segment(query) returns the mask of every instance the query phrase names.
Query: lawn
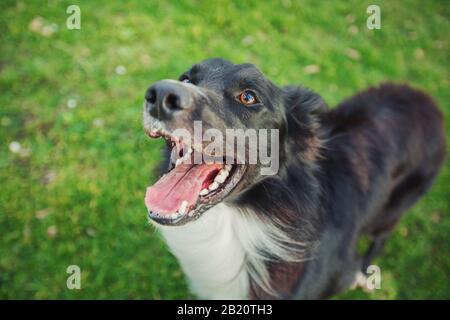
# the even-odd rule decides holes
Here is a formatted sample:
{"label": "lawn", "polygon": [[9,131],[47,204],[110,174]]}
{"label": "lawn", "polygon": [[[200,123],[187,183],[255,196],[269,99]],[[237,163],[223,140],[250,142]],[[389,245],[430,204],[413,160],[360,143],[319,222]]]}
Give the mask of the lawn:
{"label": "lawn", "polygon": [[[154,170],[159,160],[162,143],[147,139],[141,127],[141,108],[145,89],[154,81],[164,78],[175,78],[192,64],[208,57],[223,57],[239,63],[252,62],[277,84],[303,84],[320,93],[331,107],[358,90],[386,80],[407,82],[428,92],[437,100],[446,117],[447,136],[450,142],[450,35],[450,7],[447,1],[375,1],[381,7],[381,30],[366,29],[366,7],[374,1],[128,1],[78,1],[81,11],[81,30],[66,29],[66,9],[73,1],[4,1],[0,3],[0,232],[0,298],[20,299],[159,299],[192,298],[178,264],[148,222],[143,200],[146,186],[155,180]],[[382,257],[376,260],[382,271],[382,288],[370,294],[359,290],[342,294],[337,298],[382,299],[450,299],[450,165],[448,160],[432,190],[409,211],[396,230]],[[81,269],[81,290],[68,290],[66,267],[77,264]]]}

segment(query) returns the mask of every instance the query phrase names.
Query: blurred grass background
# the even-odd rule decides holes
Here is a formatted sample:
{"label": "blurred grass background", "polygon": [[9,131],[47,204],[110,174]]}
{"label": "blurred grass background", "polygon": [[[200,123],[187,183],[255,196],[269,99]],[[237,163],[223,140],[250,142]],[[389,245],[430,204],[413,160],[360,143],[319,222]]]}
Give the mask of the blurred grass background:
{"label": "blurred grass background", "polygon": [[[208,57],[224,57],[237,63],[253,62],[276,84],[303,84],[320,93],[331,106],[361,89],[386,80],[405,81],[425,90],[437,99],[446,117],[447,138],[450,138],[449,17],[449,1],[375,1],[381,8],[382,30],[368,30],[366,7],[374,1],[129,1],[4,1],[0,2],[0,229],[0,298],[81,298],[132,298],[155,299],[194,298],[189,292],[181,270],[147,220],[143,200],[146,186],[156,178],[151,172],[159,160],[160,142],[149,141],[142,132],[141,109],[145,89],[154,81],[163,78],[175,78],[192,64]],[[337,298],[388,299],[405,299],[450,298],[450,166],[447,162],[433,189],[405,216],[389,243],[383,256],[375,261],[382,269],[382,289],[370,294],[359,290],[343,293]],[[66,267],[72,264],[79,265],[82,271],[81,290],[67,290],[66,285]],[[81,7],[81,30],[67,30],[66,7],[75,3]]]}

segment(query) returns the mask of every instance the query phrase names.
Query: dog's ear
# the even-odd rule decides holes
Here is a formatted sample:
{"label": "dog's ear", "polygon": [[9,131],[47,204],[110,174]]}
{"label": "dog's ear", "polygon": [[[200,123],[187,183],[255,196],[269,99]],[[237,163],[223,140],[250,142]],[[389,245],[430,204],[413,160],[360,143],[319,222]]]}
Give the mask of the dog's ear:
{"label": "dog's ear", "polygon": [[288,86],[283,88],[284,92],[284,96],[286,112],[289,113],[295,114],[299,112],[305,112],[310,114],[315,115],[319,114],[328,110],[328,106],[320,95],[309,89],[303,87],[293,86]]}
{"label": "dog's ear", "polygon": [[320,116],[328,110],[328,106],[320,95],[308,89],[301,87],[288,86],[284,88],[284,104],[287,122],[287,132],[289,141],[286,147],[291,150],[286,151],[296,154],[299,158],[305,162],[312,162],[317,159],[320,153],[321,144],[320,133]]}

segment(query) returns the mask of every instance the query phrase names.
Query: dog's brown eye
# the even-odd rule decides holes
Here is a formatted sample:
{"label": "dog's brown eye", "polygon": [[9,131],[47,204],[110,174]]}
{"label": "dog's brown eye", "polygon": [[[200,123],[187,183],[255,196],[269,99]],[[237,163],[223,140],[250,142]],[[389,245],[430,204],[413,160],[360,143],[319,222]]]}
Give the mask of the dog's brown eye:
{"label": "dog's brown eye", "polygon": [[247,105],[247,106],[252,105],[258,102],[256,98],[256,96],[253,92],[249,90],[245,90],[238,96],[239,100],[242,104]]}

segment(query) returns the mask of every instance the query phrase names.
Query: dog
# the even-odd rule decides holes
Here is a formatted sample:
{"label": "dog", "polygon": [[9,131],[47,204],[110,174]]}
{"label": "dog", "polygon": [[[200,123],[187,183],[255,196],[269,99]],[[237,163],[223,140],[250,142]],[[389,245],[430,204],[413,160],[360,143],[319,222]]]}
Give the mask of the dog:
{"label": "dog", "polygon": [[[147,188],[145,202],[150,220],[160,231],[188,278],[191,290],[200,298],[213,299],[324,299],[350,288],[358,276],[365,273],[373,258],[378,255],[402,214],[430,188],[446,156],[446,146],[442,116],[435,103],[427,94],[403,84],[386,83],[367,89],[330,110],[319,94],[300,86],[277,87],[252,64],[235,64],[215,57],[194,65],[176,80],[163,80],[150,85],[145,94],[143,118],[145,132],[152,138],[164,138],[167,143],[162,177],[152,186]],[[262,164],[217,162],[186,164],[179,159],[192,159],[193,155],[207,155],[216,159],[229,160],[221,151],[205,154],[205,142],[192,143],[174,132],[181,128],[192,135],[195,121],[201,121],[203,131],[210,129],[223,133],[228,129],[277,129],[279,168],[275,174],[261,175]],[[358,252],[358,241],[363,238],[371,241],[365,252]]]}

